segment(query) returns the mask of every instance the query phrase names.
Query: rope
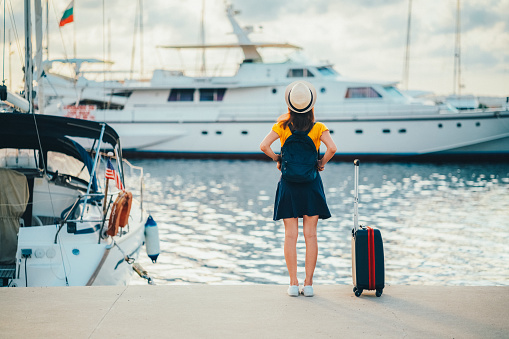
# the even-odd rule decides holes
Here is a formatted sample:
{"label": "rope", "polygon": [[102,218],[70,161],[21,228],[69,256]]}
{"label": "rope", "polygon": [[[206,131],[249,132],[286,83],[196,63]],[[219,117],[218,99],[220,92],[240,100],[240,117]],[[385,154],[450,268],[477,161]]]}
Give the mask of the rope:
{"label": "rope", "polygon": [[13,27],[14,31],[15,39],[18,50],[18,52],[20,56],[20,64],[23,65],[24,63],[24,54],[22,49],[21,48],[19,41],[20,40],[18,34],[16,26],[16,23],[12,8],[12,5],[9,1],[9,11],[11,22],[11,26]]}
{"label": "rope", "polygon": [[[66,286],[69,286],[67,275],[64,258],[62,250],[62,242],[60,241],[58,241],[60,251],[62,260],[63,267],[64,273],[66,284]],[[58,235],[58,230],[55,238],[55,240]]]}
{"label": "rope", "polygon": [[125,253],[115,241],[112,237],[112,239],[113,245],[117,247],[120,251],[124,257],[124,259],[127,263],[131,265],[134,271],[142,278],[146,279],[149,285],[155,285],[155,283],[151,277],[149,276],[147,271],[143,269],[143,267],[138,263],[136,263],[134,258],[132,258],[125,254]]}

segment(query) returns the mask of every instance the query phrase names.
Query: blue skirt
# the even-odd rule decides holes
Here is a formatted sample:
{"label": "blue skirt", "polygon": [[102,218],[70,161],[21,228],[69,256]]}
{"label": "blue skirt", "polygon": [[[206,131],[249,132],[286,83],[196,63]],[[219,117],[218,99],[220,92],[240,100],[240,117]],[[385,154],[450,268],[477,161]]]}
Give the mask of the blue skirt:
{"label": "blue skirt", "polygon": [[311,216],[318,215],[320,219],[326,219],[331,217],[329,209],[327,205],[322,181],[319,172],[317,176],[313,181],[306,183],[299,183],[289,182],[281,178],[278,183],[275,200],[274,209],[274,215],[273,220],[292,218],[301,218],[305,215]]}

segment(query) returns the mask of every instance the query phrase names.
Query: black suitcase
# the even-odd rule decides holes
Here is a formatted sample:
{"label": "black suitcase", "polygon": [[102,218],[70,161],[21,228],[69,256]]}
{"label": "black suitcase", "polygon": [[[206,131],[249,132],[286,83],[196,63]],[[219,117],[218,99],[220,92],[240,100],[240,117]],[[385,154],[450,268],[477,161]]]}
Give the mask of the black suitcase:
{"label": "black suitcase", "polygon": [[359,161],[357,158],[354,162],[355,168],[354,183],[354,227],[352,230],[352,274],[354,289],[353,287],[354,294],[358,297],[362,294],[363,290],[376,290],[376,296],[379,297],[382,295],[385,284],[385,272],[383,244],[381,234],[378,229],[363,226],[359,227],[358,222],[358,203]]}

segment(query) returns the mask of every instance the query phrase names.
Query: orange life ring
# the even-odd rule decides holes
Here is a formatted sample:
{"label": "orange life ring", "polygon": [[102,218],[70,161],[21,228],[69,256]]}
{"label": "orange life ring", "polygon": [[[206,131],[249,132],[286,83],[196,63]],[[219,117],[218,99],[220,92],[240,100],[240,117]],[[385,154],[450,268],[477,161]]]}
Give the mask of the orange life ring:
{"label": "orange life ring", "polygon": [[116,236],[120,227],[124,227],[127,225],[131,207],[132,201],[132,193],[124,191],[119,193],[113,205],[110,215],[108,226],[107,234],[111,236]]}
{"label": "orange life ring", "polygon": [[130,213],[132,202],[132,193],[130,192],[125,192],[126,196],[124,200],[124,205],[122,209],[121,209],[119,225],[120,227],[124,227],[128,224],[128,220]]}

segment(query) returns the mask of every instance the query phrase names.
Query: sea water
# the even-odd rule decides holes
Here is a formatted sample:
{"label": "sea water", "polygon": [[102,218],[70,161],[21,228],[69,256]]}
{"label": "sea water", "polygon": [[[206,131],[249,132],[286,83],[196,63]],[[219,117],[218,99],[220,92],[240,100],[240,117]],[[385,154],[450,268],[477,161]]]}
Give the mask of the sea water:
{"label": "sea water", "polygon": [[[360,163],[360,187],[359,222],[363,225],[379,228],[383,238],[385,254],[386,284],[469,285],[509,285],[509,166],[505,164],[428,164],[427,163]],[[158,223],[161,243],[161,253],[156,264],[152,264],[143,249],[138,260],[155,280],[159,284],[288,284],[289,280],[283,253],[284,231],[283,221],[272,221],[275,191],[280,174],[273,162],[229,160],[140,160],[132,162],[145,170],[144,207]],[[351,284],[351,233],[353,225],[353,163],[328,163],[321,174],[332,218],[319,221],[317,228],[319,252],[314,278],[314,284]],[[300,221],[298,246],[298,280],[304,281],[305,244]],[[139,277],[133,277],[131,284],[146,284]]]}

